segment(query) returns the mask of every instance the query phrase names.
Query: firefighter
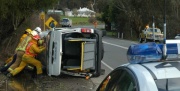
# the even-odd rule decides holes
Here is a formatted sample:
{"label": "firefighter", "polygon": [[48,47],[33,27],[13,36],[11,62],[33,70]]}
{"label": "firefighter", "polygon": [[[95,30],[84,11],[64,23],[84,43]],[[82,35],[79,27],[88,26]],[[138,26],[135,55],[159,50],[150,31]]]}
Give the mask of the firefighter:
{"label": "firefighter", "polygon": [[[18,62],[15,62],[18,59],[18,60],[22,58],[19,58],[22,53],[22,52],[20,52],[19,50],[17,50],[18,49],[20,44],[22,44],[23,40],[26,39],[27,36],[29,36],[31,34],[31,31],[32,31],[31,29],[28,28],[28,29],[25,30],[24,34],[22,35],[22,37],[20,38],[20,41],[16,49],[15,54],[4,62],[6,63],[5,66],[0,69],[1,72],[5,72],[13,64],[13,66],[18,65]],[[18,57],[17,57],[17,54],[18,54]],[[11,68],[9,70],[11,70]],[[16,58],[18,58],[16,59]],[[14,63],[15,62],[15,63]],[[14,68],[14,67],[13,68]]]}
{"label": "firefighter", "polygon": [[30,64],[36,67],[37,73],[37,77],[38,75],[41,76],[42,72],[42,65],[40,61],[36,59],[35,58],[36,55],[41,52],[45,49],[45,46],[40,46],[39,48],[37,42],[40,38],[40,36],[38,35],[36,35],[32,37],[32,39],[28,44],[26,48],[25,54],[23,55],[22,60],[19,66],[20,67],[18,67],[12,71],[7,75],[9,77],[14,76],[23,70],[26,65],[29,64]]}
{"label": "firefighter", "polygon": [[[18,45],[21,43],[24,38],[30,34],[31,34],[31,32],[32,30],[28,28],[28,30],[27,28],[22,36],[21,35],[20,41]],[[11,62],[11,61],[13,58],[13,56],[11,57],[5,61],[6,64],[10,62]]]}
{"label": "firefighter", "polygon": [[31,40],[32,38],[32,34],[34,35],[37,35],[37,33],[35,34],[32,33],[34,33],[32,30],[32,32],[26,35],[24,35],[24,38],[21,38],[21,41],[18,45],[18,46],[15,51],[16,51],[17,56],[15,62],[8,68],[8,72],[10,72],[16,68],[17,67],[18,67],[22,59],[23,54],[24,55],[26,47]]}
{"label": "firefighter", "polygon": [[33,30],[35,31],[39,34],[37,35],[40,35],[41,37],[42,31],[40,27],[37,27]]}

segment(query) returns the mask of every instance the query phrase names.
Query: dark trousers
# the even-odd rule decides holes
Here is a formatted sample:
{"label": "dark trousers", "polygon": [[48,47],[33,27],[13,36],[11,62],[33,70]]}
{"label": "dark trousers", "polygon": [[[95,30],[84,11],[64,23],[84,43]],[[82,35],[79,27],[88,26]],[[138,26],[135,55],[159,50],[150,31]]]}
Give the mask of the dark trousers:
{"label": "dark trousers", "polygon": [[17,54],[14,54],[12,61],[5,66],[0,69],[1,73],[2,72],[8,71],[7,70],[16,60]]}

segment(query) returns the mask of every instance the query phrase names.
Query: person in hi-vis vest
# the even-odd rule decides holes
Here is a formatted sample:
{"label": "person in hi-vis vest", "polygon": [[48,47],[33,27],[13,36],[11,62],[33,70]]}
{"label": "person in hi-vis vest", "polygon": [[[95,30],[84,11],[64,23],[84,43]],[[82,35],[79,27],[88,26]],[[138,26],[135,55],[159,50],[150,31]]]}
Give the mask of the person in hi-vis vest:
{"label": "person in hi-vis vest", "polygon": [[21,60],[23,55],[25,52],[25,50],[26,46],[31,39],[31,34],[32,30],[28,28],[28,29],[25,30],[25,32],[20,39],[20,41],[17,47],[16,48],[14,56],[11,57],[7,60],[4,62],[6,63],[4,67],[0,69],[1,72],[5,72],[7,75],[8,72],[6,72],[8,70],[10,73],[10,71],[19,66]]}
{"label": "person in hi-vis vest", "polygon": [[26,65],[29,64],[30,64],[36,67],[37,73],[37,75],[41,75],[42,73],[42,65],[40,61],[36,59],[35,60],[35,56],[39,53],[41,53],[44,49],[45,51],[45,46],[38,46],[38,43],[37,43],[40,38],[40,36],[38,35],[36,35],[32,37],[32,39],[28,44],[26,48],[25,54],[23,55],[22,60],[19,66],[19,67],[16,68],[7,75],[9,77],[14,76],[23,70]]}

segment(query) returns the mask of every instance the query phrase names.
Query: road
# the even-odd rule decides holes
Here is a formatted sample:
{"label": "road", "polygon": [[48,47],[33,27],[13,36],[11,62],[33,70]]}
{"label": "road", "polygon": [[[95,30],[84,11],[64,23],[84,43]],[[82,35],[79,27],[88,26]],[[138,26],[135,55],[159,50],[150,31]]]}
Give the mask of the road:
{"label": "road", "polygon": [[95,78],[91,78],[92,82],[96,85],[96,88],[105,77],[108,73],[109,73],[114,69],[120,65],[124,64],[128,62],[127,59],[126,54],[128,47],[132,44],[136,44],[136,42],[125,40],[115,38],[107,37],[103,37],[103,40],[105,52],[104,57],[102,61],[102,68],[105,69],[105,74],[100,76],[101,77]]}

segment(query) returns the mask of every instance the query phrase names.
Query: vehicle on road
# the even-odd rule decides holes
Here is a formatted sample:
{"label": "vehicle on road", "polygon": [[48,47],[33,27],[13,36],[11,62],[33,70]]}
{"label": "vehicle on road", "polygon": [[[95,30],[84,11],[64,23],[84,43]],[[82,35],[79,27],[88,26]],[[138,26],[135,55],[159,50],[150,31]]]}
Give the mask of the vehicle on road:
{"label": "vehicle on road", "polygon": [[166,40],[167,46],[167,58],[164,60],[160,59],[162,58],[162,48],[163,44],[155,44],[154,42],[131,45],[128,50],[127,54],[129,62],[129,63],[121,65],[108,74],[102,82],[97,89],[97,91],[180,91],[180,59],[179,54],[177,51],[179,47],[180,46],[177,46],[180,42],[176,40],[168,40],[167,42]]}
{"label": "vehicle on road", "polygon": [[54,29],[47,34],[46,31],[44,36],[46,37],[44,37],[46,42],[46,51],[39,55],[38,57],[46,68],[47,74],[50,76],[58,76],[62,74],[60,73],[76,76],[80,76],[88,78],[92,76],[96,77],[100,76],[103,71],[105,71],[101,69],[101,60],[103,59],[104,51],[103,43],[102,42],[103,32],[99,30],[88,28],[52,28]]}
{"label": "vehicle on road", "polygon": [[72,25],[72,20],[68,18],[63,18],[61,24],[62,27],[71,27]]}
{"label": "vehicle on road", "polygon": [[153,37],[153,28],[146,27],[144,30],[143,29],[139,36],[139,42],[141,43],[146,42],[144,43],[149,42],[153,42],[155,40],[155,42],[162,42],[163,40],[163,35],[162,31],[158,28],[154,28],[155,39]]}

